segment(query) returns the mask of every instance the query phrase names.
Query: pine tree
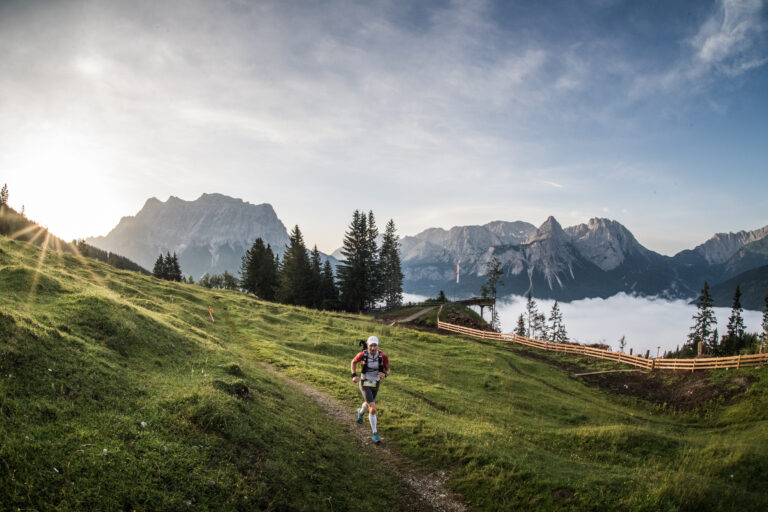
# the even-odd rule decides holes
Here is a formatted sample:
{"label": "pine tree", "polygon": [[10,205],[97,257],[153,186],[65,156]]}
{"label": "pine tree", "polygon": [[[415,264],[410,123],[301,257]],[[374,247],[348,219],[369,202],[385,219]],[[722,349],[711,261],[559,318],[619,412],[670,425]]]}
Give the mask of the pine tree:
{"label": "pine tree", "polygon": [[761,349],[767,345],[768,345],[768,295],[765,298],[765,306],[763,312],[762,320],[761,325],[762,329],[761,340],[762,342]]}
{"label": "pine tree", "polygon": [[329,260],[326,260],[323,265],[321,281],[321,290],[322,298],[321,307],[324,309],[338,309],[338,291],[335,284],[333,271]]}
{"label": "pine tree", "polygon": [[700,353],[700,345],[702,346],[712,342],[713,328],[717,324],[713,309],[713,300],[710,294],[708,284],[705,280],[704,286],[697,300],[697,314],[692,317],[695,321],[688,336],[688,340],[696,353]]}
{"label": "pine tree", "polygon": [[535,322],[538,315],[537,303],[532,297],[530,291],[527,295],[526,306],[526,337],[535,337]]}
{"label": "pine tree", "polygon": [[1,190],[0,188],[0,205],[8,205],[9,193],[8,189],[7,184],[4,184],[2,188]]}
{"label": "pine tree", "polygon": [[557,301],[555,301],[551,311],[549,320],[550,324],[549,331],[550,334],[549,339],[554,342],[561,343],[568,341],[567,338],[567,333],[563,321],[563,317]]}
{"label": "pine tree", "polygon": [[157,278],[164,279],[165,271],[164,261],[162,253],[161,253],[155,263],[153,269],[152,275]]}
{"label": "pine tree", "polygon": [[257,238],[242,258],[242,262],[240,272],[240,286],[247,292],[252,293],[264,300],[274,300],[278,266],[269,244],[265,246],[263,239]]}
{"label": "pine tree", "polygon": [[375,247],[375,239],[371,240],[370,234],[375,230],[369,229],[367,216],[359,210],[354,210],[352,221],[345,235],[341,252],[344,258],[337,267],[337,274],[340,296],[344,308],[348,311],[358,312],[363,311],[370,307],[376,300],[374,284],[377,271],[375,258],[375,251],[371,252]]}
{"label": "pine tree", "polygon": [[310,255],[310,286],[312,293],[312,307],[317,308],[321,308],[323,298],[322,295],[322,268],[320,254],[315,244]]}
{"label": "pine tree", "polygon": [[238,290],[238,282],[236,278],[226,270],[222,275],[222,285],[224,289],[233,290]]}
{"label": "pine tree", "polygon": [[296,225],[290,235],[290,244],[286,249],[278,276],[278,281],[276,297],[278,301],[283,303],[304,306],[311,306],[313,295],[311,287],[311,273],[310,264],[303,238],[298,225]]}
{"label": "pine tree", "polygon": [[176,253],[174,252],[170,260],[170,264],[168,270],[168,279],[177,282],[181,282],[183,278],[183,274],[180,266],[178,258]]}
{"label": "pine tree", "polygon": [[368,262],[367,269],[367,290],[368,294],[367,305],[367,309],[374,308],[378,300],[383,296],[382,273],[380,265],[379,253],[377,245],[377,240],[379,233],[375,221],[373,212],[369,210],[367,219],[366,256]]}
{"label": "pine tree", "polygon": [[518,319],[516,328],[514,332],[514,334],[515,334],[519,336],[526,336],[526,328],[524,315],[521,313]]}
{"label": "pine tree", "polygon": [[626,347],[626,338],[623,334],[622,336],[619,340],[619,351],[623,354]]}
{"label": "pine tree", "polygon": [[491,311],[491,327],[497,330],[499,327],[499,320],[496,306],[496,302],[498,287],[504,284],[500,277],[504,274],[503,273],[500,260],[495,255],[486,265],[486,271],[487,279],[485,284],[481,286],[481,297],[489,297],[493,299],[493,305]]}
{"label": "pine tree", "polygon": [[549,341],[549,335],[548,328],[546,322],[546,316],[542,313],[537,313],[534,319],[534,326],[533,330],[535,334],[532,337],[545,341]]}
{"label": "pine tree", "polygon": [[399,251],[400,245],[394,222],[391,218],[386,226],[381,248],[379,262],[380,263],[382,286],[382,296],[386,303],[387,308],[393,308],[401,305],[403,300],[402,289],[403,276]]}
{"label": "pine tree", "polygon": [[737,285],[733,299],[732,310],[728,322],[726,335],[723,339],[723,352],[729,355],[738,353],[744,343],[745,327],[743,317],[743,309],[740,300],[741,296],[740,287]]}

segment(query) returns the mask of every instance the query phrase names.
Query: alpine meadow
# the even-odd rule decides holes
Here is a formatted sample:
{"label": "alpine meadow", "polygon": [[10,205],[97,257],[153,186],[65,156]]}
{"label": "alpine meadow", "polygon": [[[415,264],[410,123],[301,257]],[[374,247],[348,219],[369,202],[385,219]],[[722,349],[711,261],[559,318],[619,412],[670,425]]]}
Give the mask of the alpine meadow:
{"label": "alpine meadow", "polygon": [[[352,433],[358,390],[349,382],[347,367],[360,339],[375,333],[392,360],[392,376],[384,383],[379,404],[383,441],[409,460],[413,471],[441,475],[467,508],[481,510],[684,510],[765,509],[768,493],[761,483],[768,475],[768,368],[714,371],[706,380],[732,390],[748,382],[748,389],[731,399],[713,398],[689,410],[606,392],[563,371],[564,364],[602,365],[563,356],[545,355],[495,342],[478,343],[469,339],[387,325],[363,315],[320,311],[260,301],[243,293],[163,280],[2,237],[0,241],[0,285],[4,299],[0,316],[0,424],[2,434],[0,502],[12,508],[45,510],[98,509],[172,510],[188,507],[216,510],[353,510],[364,502],[372,507],[429,510],[431,506],[408,485],[403,474],[387,470],[373,446],[362,446]],[[322,407],[287,382],[301,382],[350,407],[348,421],[330,418]]]}

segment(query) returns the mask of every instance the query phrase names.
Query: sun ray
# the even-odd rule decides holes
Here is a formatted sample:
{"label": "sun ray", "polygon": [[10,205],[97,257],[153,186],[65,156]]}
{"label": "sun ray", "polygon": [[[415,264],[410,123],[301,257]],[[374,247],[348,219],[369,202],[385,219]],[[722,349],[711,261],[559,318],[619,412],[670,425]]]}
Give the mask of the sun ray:
{"label": "sun ray", "polygon": [[[40,255],[36,266],[27,301],[29,304],[34,298],[42,269],[49,246],[51,235],[48,230],[43,230],[45,233],[45,237],[42,242],[41,247]],[[36,238],[43,232],[41,231],[34,237]]]}
{"label": "sun ray", "polygon": [[34,225],[30,225],[25,228],[23,228],[13,233],[8,236],[10,239],[14,240],[22,236],[31,231],[38,229],[38,230],[43,229],[39,227],[41,226]]}
{"label": "sun ray", "polygon": [[104,282],[104,278],[93,272],[89,265],[90,258],[84,257],[78,248],[76,243],[72,243],[70,246],[72,250],[75,257],[83,264],[83,268],[89,275],[92,281],[98,282],[100,284]]}

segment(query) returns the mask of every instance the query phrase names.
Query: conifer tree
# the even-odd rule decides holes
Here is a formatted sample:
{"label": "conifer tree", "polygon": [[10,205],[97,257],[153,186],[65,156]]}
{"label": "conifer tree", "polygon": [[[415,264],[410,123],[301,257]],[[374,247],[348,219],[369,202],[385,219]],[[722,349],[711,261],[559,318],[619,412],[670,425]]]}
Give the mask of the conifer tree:
{"label": "conifer tree", "polygon": [[277,300],[283,303],[304,306],[311,306],[313,295],[311,287],[311,273],[310,264],[303,238],[298,225],[296,225],[290,235],[290,244],[286,249],[278,275],[278,282],[276,296]]}
{"label": "conifer tree", "polygon": [[765,306],[763,312],[761,325],[762,329],[761,338],[762,344],[761,348],[768,345],[768,295],[765,298]]}
{"label": "conifer tree", "polygon": [[379,253],[377,245],[377,240],[379,232],[375,222],[373,211],[369,211],[367,220],[366,253],[366,257],[368,261],[367,276],[367,288],[368,292],[367,305],[367,309],[375,308],[377,301],[383,296],[382,273],[380,263]]}
{"label": "conifer tree", "polygon": [[157,278],[164,279],[165,273],[165,268],[164,259],[162,253],[161,253],[155,263],[153,269],[152,275]]}
{"label": "conifer tree", "polygon": [[310,281],[309,286],[312,292],[312,307],[317,308],[321,308],[323,298],[322,293],[322,268],[320,254],[315,244],[310,255]]}
{"label": "conifer tree", "polygon": [[532,298],[532,294],[530,292],[527,294],[526,307],[526,337],[535,337],[535,325],[537,316],[539,315],[536,301]]}
{"label": "conifer tree", "polygon": [[222,288],[229,290],[238,290],[238,282],[236,278],[226,270],[222,273]]}
{"label": "conifer tree", "polygon": [[549,335],[548,328],[546,322],[546,316],[542,313],[537,313],[534,319],[534,326],[533,328],[534,334],[532,337],[545,341],[549,341]]}
{"label": "conifer tree", "polygon": [[522,312],[518,318],[516,329],[515,328],[514,334],[515,334],[519,336],[526,336],[526,328],[524,314],[523,316]]}
{"label": "conifer tree", "polygon": [[338,309],[338,291],[335,284],[333,271],[329,260],[326,260],[323,265],[321,281],[321,288],[322,298],[321,307],[324,309]]}
{"label": "conifer tree", "polygon": [[344,258],[337,267],[337,274],[340,297],[344,307],[348,311],[359,312],[368,309],[375,301],[376,297],[373,285],[377,270],[374,258],[375,254],[370,251],[375,247],[375,239],[371,242],[368,220],[363,212],[355,209],[352,221],[345,235],[341,252]]}
{"label": "conifer tree", "polygon": [[402,289],[403,276],[399,251],[400,245],[394,222],[391,218],[386,226],[381,248],[379,261],[380,265],[382,286],[382,296],[386,303],[387,308],[392,308],[401,305],[403,300]]}
{"label": "conifer tree", "polygon": [[486,265],[486,270],[487,280],[485,284],[481,286],[481,293],[482,297],[490,297],[494,300],[491,312],[491,326],[494,330],[499,328],[499,320],[496,306],[496,302],[498,287],[504,284],[500,277],[504,274],[503,273],[500,260],[495,255]]}
{"label": "conifer tree", "polygon": [[550,324],[549,329],[549,339],[554,342],[561,343],[568,341],[567,334],[563,321],[563,317],[557,301],[555,301],[551,311],[549,320]]}
{"label": "conifer tree", "polygon": [[8,189],[7,184],[4,184],[2,188],[1,190],[0,188],[0,205],[8,205],[9,193]]}
{"label": "conifer tree", "polygon": [[732,310],[728,322],[726,334],[723,340],[723,352],[730,355],[738,353],[744,342],[745,328],[743,317],[743,309],[740,301],[741,293],[738,284],[733,297]]}
{"label": "conifer tree", "polygon": [[699,348],[700,344],[702,347],[708,343],[712,343],[712,335],[717,331],[713,329],[717,322],[713,309],[713,300],[710,294],[708,284],[705,280],[704,286],[697,300],[697,313],[692,317],[695,321],[688,336],[688,340],[697,354],[701,349]]}
{"label": "conifer tree", "polygon": [[254,294],[264,300],[274,300],[275,296],[275,288],[277,281],[278,264],[269,244],[265,245],[263,239],[257,238],[242,258],[242,262],[240,272],[240,286],[246,291]]}
{"label": "conifer tree", "polygon": [[168,271],[168,279],[174,281],[178,282],[182,281],[183,275],[178,259],[177,254],[174,252],[170,260]]}

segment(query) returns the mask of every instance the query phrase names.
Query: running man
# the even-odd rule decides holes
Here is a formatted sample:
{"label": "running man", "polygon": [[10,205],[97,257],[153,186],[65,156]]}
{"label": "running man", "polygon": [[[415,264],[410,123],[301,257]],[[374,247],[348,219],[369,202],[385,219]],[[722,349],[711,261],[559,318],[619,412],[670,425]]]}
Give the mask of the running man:
{"label": "running man", "polygon": [[[375,336],[370,336],[367,341],[367,349],[357,354],[351,362],[350,368],[353,382],[358,384],[364,399],[363,403],[357,411],[357,422],[362,424],[364,412],[368,409],[369,421],[373,431],[372,439],[375,443],[379,443],[380,439],[377,429],[377,420],[375,399],[379,388],[381,379],[388,377],[390,370],[388,356],[379,349],[379,339]],[[356,367],[358,362],[362,362],[362,372],[359,378],[357,374]]]}

